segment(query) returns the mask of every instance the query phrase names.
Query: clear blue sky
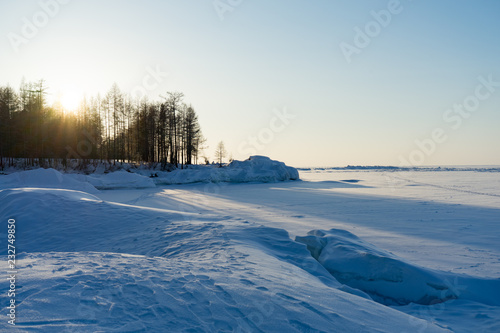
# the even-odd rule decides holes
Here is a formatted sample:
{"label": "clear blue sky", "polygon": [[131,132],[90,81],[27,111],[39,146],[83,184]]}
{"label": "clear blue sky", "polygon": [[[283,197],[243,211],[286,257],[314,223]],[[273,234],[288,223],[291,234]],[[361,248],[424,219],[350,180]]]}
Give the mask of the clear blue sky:
{"label": "clear blue sky", "polygon": [[[210,146],[207,153],[213,160],[213,151],[218,141],[223,140],[235,159],[241,159],[252,153],[266,155],[295,166],[389,165],[398,165],[402,163],[434,165],[475,164],[500,164],[500,1],[421,0],[383,1],[227,0],[179,1],[116,1],[72,0],[54,10],[57,0],[27,1],[0,0],[0,84],[18,87],[22,76],[31,81],[45,78],[53,96],[105,93],[115,81],[124,92],[138,91],[146,77],[148,97],[156,99],[167,91],[182,91],[198,112],[202,128]],[[453,110],[454,104],[469,103],[470,112]],[[150,70],[163,72],[157,82],[148,76]],[[36,34],[26,28],[26,20],[39,26]],[[284,110],[295,118],[277,119],[276,112],[283,114]],[[357,52],[345,57],[346,44]],[[479,80],[480,76],[493,82],[486,86]],[[372,36],[360,37],[355,27]],[[380,14],[378,23],[372,11]],[[221,5],[218,13],[213,3]],[[432,134],[437,128],[439,133],[433,138]]]}

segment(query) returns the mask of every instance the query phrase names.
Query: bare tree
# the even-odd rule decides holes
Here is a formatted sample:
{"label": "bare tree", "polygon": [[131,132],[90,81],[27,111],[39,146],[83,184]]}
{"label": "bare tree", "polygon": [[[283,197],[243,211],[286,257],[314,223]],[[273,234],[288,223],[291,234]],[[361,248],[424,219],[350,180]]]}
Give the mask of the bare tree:
{"label": "bare tree", "polygon": [[217,146],[216,149],[215,156],[219,164],[219,166],[222,166],[222,163],[225,156],[226,158],[227,152],[223,141],[220,141]]}
{"label": "bare tree", "polygon": [[184,140],[184,146],[186,158],[186,164],[192,164],[192,157],[196,157],[200,142],[201,132],[200,126],[198,122],[198,117],[195,112],[194,108],[191,105],[185,109],[183,122]]}
{"label": "bare tree", "polygon": [[168,124],[168,144],[170,151],[170,163],[177,166],[179,161],[179,148],[180,144],[178,140],[178,123],[177,114],[181,108],[181,103],[184,96],[183,93],[177,92],[168,92],[168,97],[164,97],[166,100],[163,107],[166,109],[166,112]]}

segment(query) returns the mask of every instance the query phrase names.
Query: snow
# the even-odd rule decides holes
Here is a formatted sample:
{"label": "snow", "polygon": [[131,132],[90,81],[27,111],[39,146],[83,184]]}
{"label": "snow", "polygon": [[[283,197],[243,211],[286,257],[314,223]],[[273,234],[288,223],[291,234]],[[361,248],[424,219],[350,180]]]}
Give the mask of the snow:
{"label": "snow", "polygon": [[192,169],[178,169],[171,172],[158,172],[158,178],[155,179],[156,184],[183,184],[201,182],[208,183],[210,182],[215,183],[224,182],[237,183],[260,182],[274,182],[300,179],[297,169],[287,166],[282,162],[276,161],[264,156],[251,156],[248,160],[242,161],[233,161],[226,167],[207,167]]}
{"label": "snow", "polygon": [[464,298],[490,305],[500,306],[500,279],[482,279],[430,270],[412,264],[386,251],[381,250],[345,230],[333,229],[328,231],[316,230],[310,231],[306,237],[296,237],[297,241],[306,245],[314,258],[320,263],[340,282],[365,292],[378,302],[390,305],[407,305],[411,303],[426,305],[432,305],[459,298]]}
{"label": "snow", "polygon": [[124,171],[116,171],[108,174],[87,176],[85,180],[98,189],[102,190],[105,189],[112,189],[135,188],[139,189],[144,188],[152,188],[156,186],[152,179],[135,173]]}
{"label": "snow", "polygon": [[[277,175],[266,171],[272,160],[257,157],[225,168],[203,167],[181,170],[190,181],[194,174],[234,168],[246,171],[236,179],[255,179],[255,175],[265,175],[258,184],[208,180],[204,175],[198,183],[136,188],[143,180],[161,180],[163,173],[152,179],[144,172],[135,185],[126,182],[129,172],[118,173],[125,186],[90,194],[78,190],[54,188],[29,188],[14,181],[4,182],[5,176],[0,176],[0,239],[7,239],[7,219],[15,218],[18,282],[16,296],[18,320],[15,328],[6,323],[6,308],[1,309],[0,330],[24,331],[28,330],[80,332],[109,331],[305,332],[498,332],[500,328],[500,251],[498,244],[500,209],[500,172],[473,170],[382,171],[378,170],[302,170],[299,182],[275,182]],[[98,175],[61,175],[82,185],[90,176],[100,180],[114,173]],[[1,292],[0,303],[8,304],[7,293]],[[8,290],[8,280],[0,281],[0,290]],[[6,263],[6,249],[2,247],[0,254]]]}
{"label": "snow", "polygon": [[[232,218],[204,217],[191,221],[197,214],[182,214],[102,201],[72,191],[12,189],[0,191],[0,200],[4,203],[0,215],[16,218],[16,243],[22,254],[18,256],[19,285],[16,300],[19,304],[17,328],[21,330],[36,327],[40,330],[101,331],[130,331],[134,330],[169,331],[283,331],[329,331],[334,327],[341,331],[386,331],[390,326],[403,327],[414,319],[405,314],[339,290],[340,284],[314,260],[304,246],[291,240],[286,231]],[[428,332],[441,332],[437,327],[430,325]],[[4,304],[8,297],[3,293],[0,298]],[[1,281],[0,287],[7,288],[7,281]],[[380,316],[389,318],[386,322],[380,322]],[[3,320],[0,327],[7,328]]]}
{"label": "snow", "polygon": [[242,161],[234,161],[228,165],[230,176],[230,182],[272,182],[290,180],[295,180],[299,179],[299,173],[295,168],[287,166],[282,162],[271,160],[270,158],[263,156],[251,156],[248,160]]}
{"label": "snow", "polygon": [[[121,166],[128,169],[105,173],[104,164],[99,164],[94,168],[95,172],[89,175],[75,173],[63,174],[56,170],[39,168],[34,170],[15,172],[5,177],[0,177],[0,189],[15,187],[59,188],[85,191],[91,193],[96,193],[100,190],[135,189],[153,188],[157,185],[201,183],[216,183],[225,182],[238,183],[261,182],[274,182],[294,180],[299,180],[299,174],[297,169],[286,165],[282,162],[276,161],[264,156],[252,156],[244,161],[234,161],[223,167],[213,166],[192,165],[185,169],[177,169],[171,172],[161,171],[153,171],[142,168],[133,168],[129,163]],[[106,165],[109,169],[112,165]]]}
{"label": "snow", "polygon": [[69,189],[82,191],[90,193],[98,193],[99,191],[93,186],[83,181],[79,181],[54,169],[45,169],[39,168],[39,169],[17,172],[7,175],[0,176],[0,189],[16,187],[33,187],[48,188]]}
{"label": "snow", "polygon": [[344,167],[327,167],[305,168],[297,168],[301,171],[325,172],[348,171],[367,171],[390,172],[439,172],[462,171],[485,172],[500,172],[500,167],[496,166],[448,166],[444,167],[438,166],[402,166],[398,167],[394,166],[348,166]]}

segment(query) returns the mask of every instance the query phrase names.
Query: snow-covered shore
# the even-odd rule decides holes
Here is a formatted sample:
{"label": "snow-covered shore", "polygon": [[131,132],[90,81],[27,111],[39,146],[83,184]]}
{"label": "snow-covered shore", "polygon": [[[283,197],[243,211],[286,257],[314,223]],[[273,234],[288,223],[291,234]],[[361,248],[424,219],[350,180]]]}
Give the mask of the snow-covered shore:
{"label": "snow-covered shore", "polygon": [[[500,328],[500,251],[498,247],[500,199],[498,174],[463,171],[443,171],[401,175],[366,171],[301,171],[301,182],[269,182],[268,175],[250,184],[222,181],[205,181],[184,185],[164,185],[155,178],[124,172],[88,176],[59,174],[53,170],[44,170],[44,178],[11,174],[0,192],[0,239],[7,239],[7,219],[15,219],[18,281],[16,327],[10,327],[5,320],[0,323],[0,329],[51,331],[149,331],[270,332],[336,331],[341,332],[497,332]],[[258,166],[250,167],[247,175],[273,174]],[[1,293],[1,304],[8,304],[7,293]],[[0,282],[1,290],[8,290],[8,280]],[[95,177],[94,186],[84,177]],[[2,249],[1,255],[6,259],[6,249]]]}
{"label": "snow-covered shore", "polygon": [[276,161],[264,156],[252,156],[248,159],[243,161],[234,161],[223,167],[212,165],[191,165],[186,169],[177,169],[167,172],[154,169],[140,168],[133,168],[127,164],[119,170],[112,172],[104,172],[105,167],[97,168],[90,174],[84,174],[76,172],[72,168],[71,172],[63,173],[51,168],[45,169],[41,168],[25,171],[18,171],[14,169],[10,174],[0,178],[0,188],[23,187],[42,187],[72,189],[95,193],[97,189],[106,190],[110,189],[137,188],[151,188],[157,185],[174,184],[205,183],[217,183],[221,182],[238,183],[265,182],[273,182],[293,180],[299,180],[299,174],[297,169],[286,165],[282,162]]}

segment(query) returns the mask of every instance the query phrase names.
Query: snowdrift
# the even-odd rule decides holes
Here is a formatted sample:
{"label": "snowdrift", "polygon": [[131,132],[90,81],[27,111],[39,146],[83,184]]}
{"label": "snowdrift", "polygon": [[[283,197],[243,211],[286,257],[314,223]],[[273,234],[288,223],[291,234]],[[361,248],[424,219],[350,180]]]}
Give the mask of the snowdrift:
{"label": "snowdrift", "polygon": [[171,172],[158,172],[158,178],[155,178],[155,184],[179,184],[201,182],[212,183],[225,182],[237,183],[256,182],[274,182],[300,179],[297,169],[286,165],[282,162],[276,161],[264,156],[251,156],[248,160],[242,161],[234,161],[225,167],[204,166],[193,169],[175,170]]}
{"label": "snowdrift", "polygon": [[309,231],[308,236],[303,237],[297,236],[296,241],[305,244],[313,257],[323,266],[340,282],[364,292],[371,296],[377,302],[388,305],[406,305],[412,303],[427,305],[436,304],[459,298],[471,300],[491,305],[500,305],[500,280],[484,279],[476,278],[444,272],[440,272],[416,266],[386,251],[381,250],[345,230],[332,229],[328,231],[318,230]]}
{"label": "snowdrift", "polygon": [[63,174],[54,169],[44,169],[41,168],[33,170],[17,172],[8,175],[0,176],[0,189],[13,188],[21,188],[25,187],[34,188],[50,188],[67,189],[87,192],[88,193],[98,193],[99,191],[92,185],[84,181],[79,181],[68,175]]}
{"label": "snowdrift", "polygon": [[[437,326],[366,299],[339,290],[340,284],[320,265],[313,259],[305,246],[291,240],[286,231],[228,217],[204,216],[189,212],[179,213],[101,201],[91,195],[75,191],[48,189],[9,189],[0,191],[0,237],[6,237],[6,218],[16,219],[17,270],[22,278],[15,296],[19,314],[15,329],[20,330],[95,332],[151,331],[262,332],[397,332],[425,326],[427,332],[448,332]],[[7,291],[9,281],[4,279],[0,281],[0,288]],[[0,293],[0,303],[7,304],[7,293]],[[8,330],[4,319],[0,324],[0,331]],[[0,250],[0,254],[6,255],[6,247]]]}
{"label": "snowdrift", "polygon": [[264,156],[251,156],[248,160],[242,161],[234,161],[228,165],[230,180],[232,182],[270,182],[291,180],[295,180],[299,179],[299,173],[295,168],[287,166],[282,162],[276,161]]}
{"label": "snowdrift", "polygon": [[112,189],[116,189],[135,188],[139,189],[144,188],[152,188],[156,186],[152,179],[135,173],[124,171],[118,171],[110,173],[101,175],[86,176],[86,180],[96,188],[101,190]]}

